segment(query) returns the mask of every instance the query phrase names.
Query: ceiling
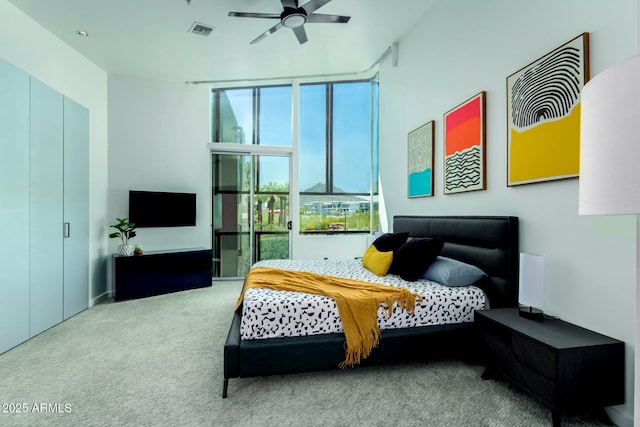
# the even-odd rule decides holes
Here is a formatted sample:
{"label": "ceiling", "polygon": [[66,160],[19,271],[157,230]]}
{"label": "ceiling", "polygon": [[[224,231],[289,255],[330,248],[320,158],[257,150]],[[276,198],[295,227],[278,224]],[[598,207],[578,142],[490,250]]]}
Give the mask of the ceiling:
{"label": "ceiling", "polygon": [[[333,0],[316,12],[350,16],[351,20],[345,24],[308,23],[304,26],[309,40],[301,46],[290,29],[284,28],[255,44],[249,45],[256,37],[280,21],[273,19],[228,17],[229,11],[242,12],[281,13],[283,7],[278,0],[153,0],[8,0],[63,41],[109,73],[116,73],[170,81],[220,81],[249,80],[358,72],[368,70],[382,54],[416,24],[436,0]],[[190,33],[194,22],[216,27],[208,36]],[[77,31],[88,31],[88,37],[78,36]],[[299,0],[302,6],[308,0]]]}

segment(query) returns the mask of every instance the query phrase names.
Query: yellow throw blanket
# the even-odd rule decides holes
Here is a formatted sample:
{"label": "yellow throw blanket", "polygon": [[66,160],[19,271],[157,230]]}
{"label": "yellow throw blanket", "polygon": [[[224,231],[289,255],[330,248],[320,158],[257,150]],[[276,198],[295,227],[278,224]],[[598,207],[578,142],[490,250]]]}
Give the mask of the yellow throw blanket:
{"label": "yellow throw blanket", "polygon": [[328,296],[335,300],[343,326],[346,339],[346,358],[339,367],[353,366],[368,356],[379,343],[380,331],[377,319],[377,313],[381,303],[386,303],[389,311],[389,316],[393,314],[393,303],[398,302],[398,307],[412,314],[417,300],[422,300],[421,296],[406,289],[402,288],[307,272],[303,272],[264,267],[253,267],[246,277],[243,291],[238,300],[236,310],[242,303],[246,289],[251,288],[264,288],[277,290],[296,291]]}

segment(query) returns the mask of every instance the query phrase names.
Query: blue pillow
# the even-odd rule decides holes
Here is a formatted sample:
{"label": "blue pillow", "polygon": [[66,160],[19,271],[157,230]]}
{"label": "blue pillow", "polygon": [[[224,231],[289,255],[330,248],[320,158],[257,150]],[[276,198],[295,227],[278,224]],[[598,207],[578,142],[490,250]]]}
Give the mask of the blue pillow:
{"label": "blue pillow", "polygon": [[460,261],[445,257],[438,256],[431,264],[422,277],[422,278],[437,282],[447,286],[453,287],[468,286],[487,276],[482,270],[477,267]]}

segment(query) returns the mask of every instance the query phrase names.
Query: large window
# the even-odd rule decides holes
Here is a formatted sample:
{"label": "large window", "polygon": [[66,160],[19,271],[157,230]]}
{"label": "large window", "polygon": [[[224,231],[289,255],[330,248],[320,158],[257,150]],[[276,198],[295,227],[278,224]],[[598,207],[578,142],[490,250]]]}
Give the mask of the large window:
{"label": "large window", "polygon": [[[300,84],[294,92],[293,86],[277,86],[231,89],[213,89],[212,94],[212,142],[296,147],[298,160],[299,222],[300,232],[305,234],[324,233],[361,233],[379,229],[378,206],[378,79]],[[293,136],[292,117],[298,117],[299,133]],[[292,98],[296,92],[299,98]]]}
{"label": "large window", "polygon": [[301,85],[300,90],[299,182],[300,196],[300,229],[302,233],[353,232],[367,232],[378,229],[377,196],[377,81],[362,81]]}

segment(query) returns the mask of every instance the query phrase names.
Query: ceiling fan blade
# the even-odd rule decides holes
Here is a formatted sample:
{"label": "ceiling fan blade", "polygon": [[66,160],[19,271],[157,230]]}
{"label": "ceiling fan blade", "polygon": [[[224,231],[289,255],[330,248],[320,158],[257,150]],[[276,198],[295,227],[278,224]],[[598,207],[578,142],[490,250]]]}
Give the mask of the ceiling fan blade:
{"label": "ceiling fan blade", "polygon": [[290,8],[297,9],[298,7],[298,1],[296,0],[281,0],[281,5],[282,3],[283,8]]}
{"label": "ceiling fan blade", "polygon": [[308,15],[306,23],[346,23],[350,21],[350,17],[346,16],[334,15],[319,14],[315,14]]}
{"label": "ceiling fan blade", "polygon": [[322,7],[331,1],[332,0],[311,0],[308,2],[301,6],[307,12],[308,16],[316,10]]}
{"label": "ceiling fan blade", "polygon": [[278,30],[284,27],[280,21],[279,23],[272,27],[268,30],[263,33],[255,39],[254,40],[250,42],[250,44],[254,44],[258,42],[277,31]]}
{"label": "ceiling fan blade", "polygon": [[229,11],[228,16],[235,17],[256,18],[278,19],[280,19],[280,14],[255,13],[245,12],[230,12]]}
{"label": "ceiling fan blade", "polygon": [[298,40],[300,44],[303,44],[308,41],[306,33],[304,26],[300,26],[298,27],[292,28],[292,29]]}

